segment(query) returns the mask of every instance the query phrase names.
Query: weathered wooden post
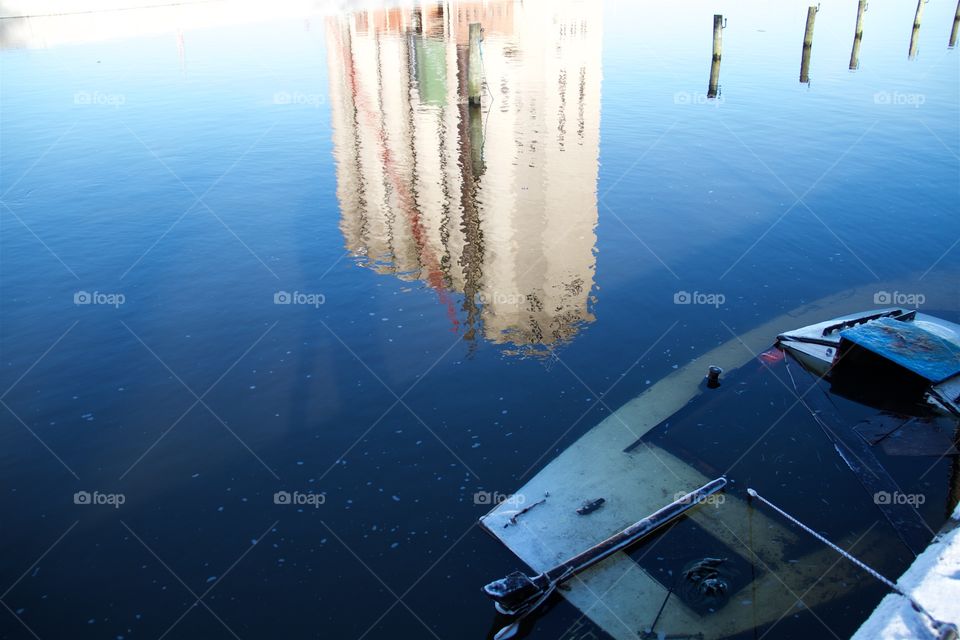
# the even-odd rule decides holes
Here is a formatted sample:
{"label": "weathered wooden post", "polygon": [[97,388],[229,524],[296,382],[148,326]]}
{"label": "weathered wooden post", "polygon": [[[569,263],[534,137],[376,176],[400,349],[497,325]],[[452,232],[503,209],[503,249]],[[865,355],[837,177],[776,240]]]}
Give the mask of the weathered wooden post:
{"label": "weathered wooden post", "polygon": [[909,48],[908,57],[909,59],[913,59],[917,56],[918,38],[924,7],[926,0],[918,0]]}
{"label": "weathered wooden post", "polygon": [[723,19],[722,15],[714,15],[713,38],[713,48],[712,61],[707,96],[709,98],[716,98],[718,94],[720,63],[722,55],[722,41]]}
{"label": "weathered wooden post", "polygon": [[952,49],[956,44],[958,33],[958,28],[960,28],[960,2],[959,0],[954,20],[950,37],[949,45]]}
{"label": "weathered wooden post", "polygon": [[483,158],[484,141],[483,120],[482,110],[479,104],[471,104],[468,109],[471,164],[474,179],[482,176],[485,170]]}
{"label": "weathered wooden post", "polygon": [[818,10],[818,6],[810,6],[808,9],[805,32],[803,42],[802,59],[801,64],[800,83],[809,83],[809,68],[812,46],[815,17]]}
{"label": "weathered wooden post", "polygon": [[470,23],[469,28],[468,75],[468,99],[470,104],[480,105],[481,100],[482,84],[483,80],[482,75],[483,70],[480,49],[480,44],[482,36],[482,28],[480,23]]}
{"label": "weathered wooden post", "polygon": [[850,60],[849,69],[854,70],[858,68],[859,64],[859,55],[862,37],[862,31],[863,15],[867,7],[867,0],[859,0],[857,14],[855,32],[855,36]]}

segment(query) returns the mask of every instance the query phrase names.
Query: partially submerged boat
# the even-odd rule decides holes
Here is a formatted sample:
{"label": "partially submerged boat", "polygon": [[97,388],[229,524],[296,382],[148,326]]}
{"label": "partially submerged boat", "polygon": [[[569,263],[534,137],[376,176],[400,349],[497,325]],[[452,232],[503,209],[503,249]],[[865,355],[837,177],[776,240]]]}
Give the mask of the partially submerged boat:
{"label": "partially submerged boat", "polygon": [[853,387],[873,384],[884,393],[893,387],[899,397],[908,401],[918,398],[937,408],[960,416],[960,325],[932,316],[901,308],[892,308],[849,315],[785,332],[777,337],[778,344],[787,350],[809,369],[821,375],[832,375],[838,383]]}
{"label": "partially submerged boat", "polygon": [[[896,496],[911,495],[880,463],[905,450],[885,447],[909,429],[944,436],[920,454],[946,456],[938,469],[953,468],[950,484],[925,491],[931,500],[955,505],[960,473],[952,463],[960,365],[960,325],[903,309],[888,309],[823,320],[824,308],[815,307],[775,320],[730,341],[681,368],[605,418],[515,492],[537,507],[519,509],[516,501],[501,504],[481,518],[481,525],[540,576],[602,543],[613,534],[717,476],[728,476],[727,491],[684,513],[680,521],[605,557],[567,580],[562,595],[613,638],[680,637],[718,638],[743,637],[778,625],[803,627],[802,612],[833,607],[845,611],[856,598],[864,616],[882,595],[853,565],[838,562],[833,550],[805,542],[791,526],[751,507],[742,480],[775,479],[780,490],[811,491],[799,512],[828,528],[842,548],[855,550],[863,560],[899,574],[929,542],[940,524],[935,505],[904,503]],[[855,390],[856,367],[874,378],[883,363],[909,397],[897,404],[898,414],[836,390]],[[763,434],[745,420],[728,419],[732,408],[744,409],[757,421],[770,420],[771,426]],[[703,376],[708,364],[727,370],[719,390],[709,390]],[[797,386],[804,369],[814,373],[810,387]],[[764,440],[770,432],[789,441],[789,448]],[[813,613],[807,632],[823,631]],[[781,349],[765,351],[774,335]],[[801,466],[792,463],[815,457],[818,462]],[[785,326],[805,323],[801,329],[782,331]],[[887,524],[877,524],[878,508]],[[893,496],[884,504],[877,495]]]}

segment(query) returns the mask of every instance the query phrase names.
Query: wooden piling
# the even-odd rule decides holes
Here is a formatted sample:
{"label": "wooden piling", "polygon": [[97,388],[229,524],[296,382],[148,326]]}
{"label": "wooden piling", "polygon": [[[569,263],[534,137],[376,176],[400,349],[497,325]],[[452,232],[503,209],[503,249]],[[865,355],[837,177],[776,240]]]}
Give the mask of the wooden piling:
{"label": "wooden piling", "polygon": [[723,19],[722,15],[714,14],[713,39],[713,52],[707,96],[709,98],[716,98],[718,94],[720,63],[722,55],[722,41]]}
{"label": "wooden piling", "polygon": [[862,37],[862,32],[863,16],[867,6],[867,0],[859,0],[856,20],[855,35],[849,66],[850,71],[859,68],[859,55]]}
{"label": "wooden piling", "polygon": [[479,105],[481,101],[483,68],[480,50],[480,46],[482,29],[480,23],[470,23],[469,28],[468,75],[467,81],[468,87],[468,98],[470,104]]}
{"label": "wooden piling", "polygon": [[949,47],[953,48],[956,45],[958,33],[958,29],[960,29],[960,1],[958,1],[958,4],[954,19],[951,33],[949,43]]}
{"label": "wooden piling", "polygon": [[723,19],[721,14],[714,15],[713,38],[713,60],[720,60],[722,53],[722,41]]}
{"label": "wooden piling", "polygon": [[812,47],[813,35],[816,14],[818,10],[817,6],[810,6],[808,9],[803,45],[804,47],[808,48]]}
{"label": "wooden piling", "polygon": [[482,110],[479,104],[470,104],[468,110],[471,165],[474,178],[482,176],[485,171],[485,167],[483,159],[484,140],[483,121],[483,115]]}
{"label": "wooden piling", "polygon": [[923,12],[924,6],[927,0],[918,0],[918,1],[910,42],[908,54],[908,58],[912,60],[916,57],[918,46],[918,38]]}
{"label": "wooden piling", "polygon": [[809,83],[809,68],[812,46],[815,18],[818,10],[817,6],[809,6],[808,11],[804,36],[801,66],[800,79],[800,83]]}

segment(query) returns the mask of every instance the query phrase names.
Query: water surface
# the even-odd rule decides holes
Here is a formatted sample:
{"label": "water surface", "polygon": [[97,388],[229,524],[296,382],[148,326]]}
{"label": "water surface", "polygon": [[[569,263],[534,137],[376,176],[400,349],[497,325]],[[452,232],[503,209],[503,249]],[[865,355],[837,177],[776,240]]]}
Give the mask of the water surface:
{"label": "water surface", "polygon": [[[693,3],[682,7],[637,7],[621,2],[495,2],[333,12],[222,3],[0,21],[0,197],[2,549],[3,638],[487,637],[495,619],[478,586],[519,566],[514,557],[475,525],[495,495],[507,494],[604,416],[696,355],[789,310],[849,290],[849,312],[911,297],[925,311],[957,322],[960,305],[960,219],[957,215],[960,64],[948,41],[956,5],[930,0],[910,58],[915,6],[875,1],[866,14],[857,70],[849,70],[857,3],[823,5],[817,17],[807,83],[799,82],[806,4]],[[883,593],[867,596],[773,630],[770,638],[850,633]],[[467,25],[482,22],[486,88],[479,108],[465,100]],[[537,624],[531,637],[589,637],[600,632],[560,600]],[[725,15],[719,96],[707,98],[714,12]],[[123,497],[123,505],[74,504],[76,492]],[[757,414],[737,437],[767,428],[771,416]],[[946,501],[948,473],[930,494]],[[768,445],[791,455],[789,436]],[[886,568],[894,576],[908,564],[902,557]]]}

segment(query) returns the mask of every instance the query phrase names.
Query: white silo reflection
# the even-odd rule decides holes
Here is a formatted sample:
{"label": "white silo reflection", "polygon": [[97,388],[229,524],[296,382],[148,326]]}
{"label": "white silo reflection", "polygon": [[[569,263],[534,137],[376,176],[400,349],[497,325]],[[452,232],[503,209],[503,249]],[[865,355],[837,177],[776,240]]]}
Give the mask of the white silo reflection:
{"label": "white silo reflection", "polygon": [[[421,6],[358,13],[328,20],[327,37],[330,90],[342,230],[347,248],[367,267],[405,279],[419,279],[435,290],[453,323],[471,339],[480,331],[485,339],[523,349],[569,340],[590,320],[594,284],[601,73],[600,6],[590,2],[494,2]],[[488,91],[481,107],[469,107],[465,95],[468,24],[479,21],[484,27],[483,64]]]}

